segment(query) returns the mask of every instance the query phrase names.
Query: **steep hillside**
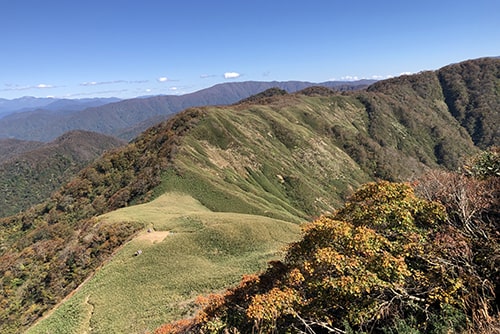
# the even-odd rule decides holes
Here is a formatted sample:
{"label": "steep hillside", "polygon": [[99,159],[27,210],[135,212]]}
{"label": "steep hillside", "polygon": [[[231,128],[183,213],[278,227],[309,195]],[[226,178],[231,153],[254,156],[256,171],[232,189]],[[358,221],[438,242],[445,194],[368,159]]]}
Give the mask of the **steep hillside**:
{"label": "steep hillside", "polygon": [[[208,295],[200,304],[203,308],[194,316],[160,327],[154,334],[210,333],[223,331],[229,333],[468,333],[488,334],[497,333],[500,327],[500,311],[498,307],[500,287],[500,245],[498,237],[498,224],[500,185],[498,176],[480,180],[455,173],[440,172],[430,179],[422,178],[418,187],[426,193],[425,197],[416,196],[415,190],[408,184],[381,182],[369,183],[360,188],[341,209],[304,226],[301,240],[290,245],[283,260],[270,263],[266,271],[257,275],[247,275],[238,285],[220,294]],[[456,195],[471,204],[480,198],[482,204],[474,214],[456,214]],[[500,167],[500,156],[496,155],[495,163],[489,167]]]}
{"label": "steep hillside", "polygon": [[122,141],[112,137],[85,131],[73,131],[67,133],[48,144],[15,141],[16,145],[4,145],[14,140],[4,140],[0,144],[3,149],[10,149],[11,153],[18,151],[18,154],[8,154],[9,158],[0,162],[0,187],[2,191],[2,196],[0,200],[0,217],[17,213],[29,207],[46,199],[51,193],[70,180],[77,172],[104,152],[125,145]]}
{"label": "steep hillside", "polygon": [[[15,138],[27,140],[50,141],[64,133],[76,129],[82,129],[117,136],[127,140],[134,138],[147,128],[139,124],[143,124],[148,127],[157,123],[159,117],[165,119],[178,112],[189,107],[209,105],[222,105],[234,103],[242,99],[275,86],[291,92],[315,85],[309,82],[291,81],[287,82],[238,82],[221,84],[189,94],[130,99],[114,103],[109,103],[103,106],[83,109],[72,108],[71,101],[59,100],[39,110],[32,110],[8,116],[0,120],[0,138]],[[327,82],[319,84],[321,85],[345,91],[365,88],[374,81],[366,80],[352,82]],[[88,101],[89,105],[100,101]],[[62,113],[59,110],[63,107],[66,112]],[[81,106],[82,102],[77,106]]]}
{"label": "steep hillside", "polygon": [[[425,112],[433,101],[448,109],[451,114],[468,133],[476,145],[483,149],[492,146],[499,146],[500,134],[498,124],[500,124],[500,58],[483,58],[446,66],[436,71],[429,71],[415,75],[407,76],[381,81],[370,86],[368,91],[383,93],[393,98],[399,105],[395,105],[401,119],[417,117],[417,115],[406,116],[408,106],[419,104],[419,109]],[[438,132],[442,129],[436,129],[434,124],[428,123],[428,127]],[[447,136],[444,133],[437,136]]]}
{"label": "steep hillside", "polygon": [[302,94],[267,94],[232,106],[191,108],[149,129],[124,148],[107,154],[83,170],[77,177],[54,193],[49,200],[21,214],[0,221],[0,291],[0,330],[8,333],[21,331],[68,293],[139,229],[144,228],[144,222],[125,220],[121,223],[107,224],[92,217],[123,207],[150,200],[165,193],[177,192],[189,195],[211,211],[258,215],[290,222],[301,222],[339,207],[345,198],[363,183],[376,178],[403,180],[419,175],[428,168],[441,167],[456,168],[460,160],[478,151],[468,133],[450,111],[436,75],[432,72],[392,80],[371,87],[368,92],[337,93],[319,89],[308,89]]}
{"label": "steep hillside", "polygon": [[500,146],[500,99],[499,95],[500,87],[500,68],[499,64],[500,58],[488,58],[465,62],[459,64],[447,66],[437,72],[445,96],[445,100],[452,114],[471,135],[476,145],[484,149],[491,145]]}

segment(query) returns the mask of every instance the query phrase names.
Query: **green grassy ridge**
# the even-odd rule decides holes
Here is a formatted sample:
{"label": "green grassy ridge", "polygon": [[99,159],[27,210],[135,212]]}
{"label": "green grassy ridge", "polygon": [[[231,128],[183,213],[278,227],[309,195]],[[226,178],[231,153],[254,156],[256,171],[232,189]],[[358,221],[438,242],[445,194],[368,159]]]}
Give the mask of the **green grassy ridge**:
{"label": "green grassy ridge", "polygon": [[[178,193],[170,193],[161,196],[150,203],[124,208],[99,217],[108,224],[119,224],[124,220],[134,221],[156,231],[168,231],[172,232],[161,242],[152,242],[138,238],[129,242],[102,268],[71,297],[52,313],[27,331],[27,333],[83,333],[91,329],[97,333],[141,333],[147,330],[152,331],[163,323],[189,315],[194,309],[193,299],[198,295],[220,290],[239,281],[242,275],[264,269],[268,260],[279,258],[281,248],[299,237],[298,225],[266,217],[243,214],[212,212],[191,197]],[[139,249],[143,251],[140,256],[133,256]]]}
{"label": "green grassy ridge", "polygon": [[[252,210],[260,215],[269,212],[290,218],[289,214],[304,218],[331,210],[340,203],[348,188],[355,188],[369,179],[351,158],[333,144],[327,134],[318,134],[317,130],[302,121],[304,110],[310,110],[317,113],[317,118],[329,123],[328,117],[332,118],[333,123],[343,116],[332,113],[327,107],[322,109],[304,97],[286,97],[282,105],[252,106],[248,108],[235,107],[211,108],[198,127],[183,138],[182,145],[176,156],[176,165],[178,177],[174,181],[169,177],[164,177],[164,184],[171,189],[175,190],[173,183],[183,179],[203,179],[203,183],[209,183],[211,189],[226,189],[228,199],[241,198],[248,207],[243,210]],[[227,211],[227,201],[210,201],[209,191],[195,194],[196,190],[184,189],[213,210]],[[349,111],[342,112],[345,120]],[[350,104],[351,109],[356,108]],[[314,99],[309,99],[317,104]]]}
{"label": "green grassy ridge", "polygon": [[256,105],[246,103],[228,107],[206,107],[204,116],[193,129],[183,136],[175,158],[175,167],[165,174],[159,192],[181,190],[192,195],[212,210],[246,212],[288,219],[292,216],[306,218],[330,211],[339,206],[348,195],[361,184],[375,178],[403,181],[419,175],[429,168],[435,168],[442,164],[450,168],[455,168],[464,157],[478,151],[470,138],[448,111],[442,99],[427,101],[416,92],[408,97],[413,104],[406,105],[385,94],[367,92],[348,95],[308,96],[297,94],[266,98],[266,104]]}

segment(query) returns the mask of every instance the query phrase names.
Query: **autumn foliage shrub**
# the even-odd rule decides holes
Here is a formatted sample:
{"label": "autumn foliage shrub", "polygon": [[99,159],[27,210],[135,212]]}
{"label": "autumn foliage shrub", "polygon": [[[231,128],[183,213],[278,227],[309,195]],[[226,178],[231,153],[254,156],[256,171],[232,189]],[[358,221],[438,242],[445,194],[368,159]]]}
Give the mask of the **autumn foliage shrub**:
{"label": "autumn foliage shrub", "polygon": [[477,259],[481,252],[468,235],[461,230],[461,226],[451,224],[446,205],[418,197],[409,184],[379,182],[365,185],[354,194],[342,209],[328,216],[324,216],[304,226],[302,240],[290,245],[284,260],[271,263],[267,271],[258,276],[248,276],[236,287],[220,295],[209,296],[198,316],[189,321],[163,326],[163,333],[345,333],[359,332],[382,333],[406,333],[490,332],[498,319],[494,296],[494,276],[489,269],[481,267],[494,263]]}

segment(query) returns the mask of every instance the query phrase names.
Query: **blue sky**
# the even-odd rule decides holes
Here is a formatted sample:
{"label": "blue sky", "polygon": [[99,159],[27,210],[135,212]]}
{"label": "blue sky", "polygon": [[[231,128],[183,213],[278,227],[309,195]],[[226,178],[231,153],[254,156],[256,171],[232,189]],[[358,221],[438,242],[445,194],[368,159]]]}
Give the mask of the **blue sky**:
{"label": "blue sky", "polygon": [[299,80],[316,82],[368,78],[383,78],[439,68],[448,64],[474,58],[500,55],[500,0],[425,0],[421,1],[333,0],[286,1],[282,0],[182,0],[81,0],[0,0],[0,98],[11,99],[23,96],[80,98],[113,96],[122,98],[161,94],[184,94],[225,82],[254,80],[263,81]]}

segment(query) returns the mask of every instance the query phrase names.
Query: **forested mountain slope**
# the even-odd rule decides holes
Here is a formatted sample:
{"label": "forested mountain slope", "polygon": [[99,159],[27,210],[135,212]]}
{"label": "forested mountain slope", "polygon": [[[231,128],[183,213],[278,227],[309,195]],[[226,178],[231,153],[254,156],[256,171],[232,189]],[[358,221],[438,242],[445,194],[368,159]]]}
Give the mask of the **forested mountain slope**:
{"label": "forested mountain slope", "polygon": [[[84,167],[106,151],[125,145],[125,142],[113,137],[86,131],[73,131],[65,134],[50,143],[28,142],[21,143],[15,140],[4,140],[2,147],[7,148],[7,143],[12,142],[10,154],[4,161],[0,161],[0,187],[2,191],[2,196],[0,200],[0,217],[17,213],[44,200],[63,184],[67,182]],[[16,155],[11,153],[19,151]]]}

